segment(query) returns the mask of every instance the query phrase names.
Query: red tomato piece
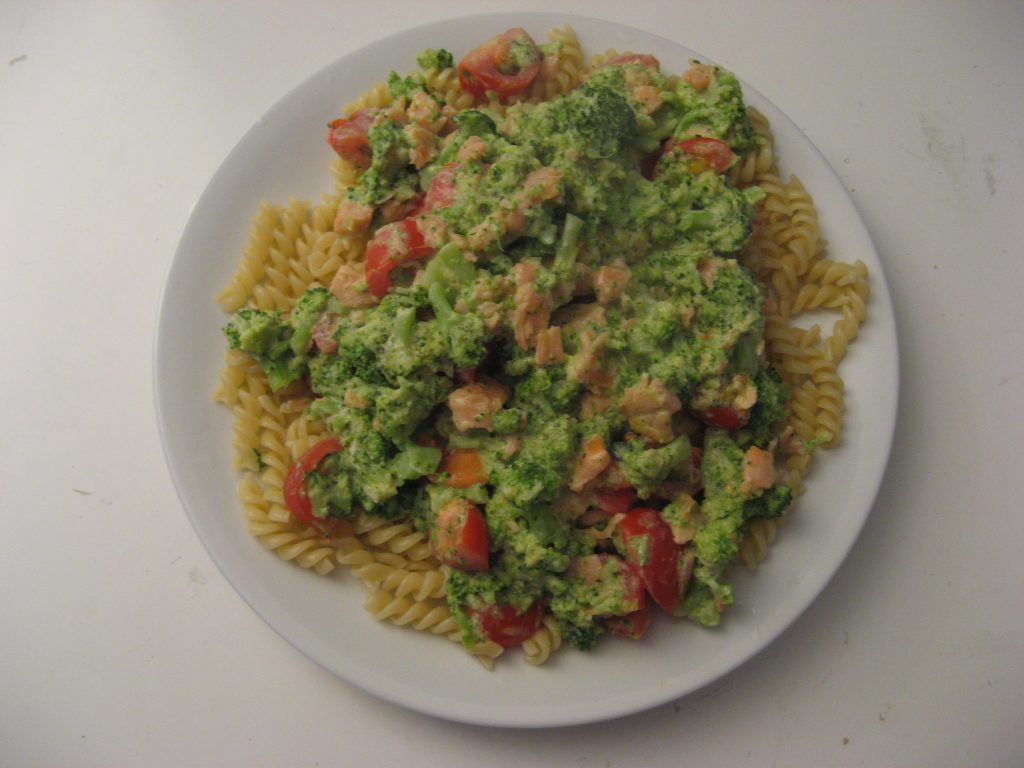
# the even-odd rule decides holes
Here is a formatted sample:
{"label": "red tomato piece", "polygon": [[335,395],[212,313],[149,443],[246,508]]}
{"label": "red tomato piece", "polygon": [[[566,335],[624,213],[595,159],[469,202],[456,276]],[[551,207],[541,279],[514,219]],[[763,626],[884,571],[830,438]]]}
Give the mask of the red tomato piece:
{"label": "red tomato piece", "polygon": [[735,155],[726,143],[712,137],[694,137],[675,144],[686,154],[704,161],[707,165],[720,174],[725,171],[734,163]]}
{"label": "red tomato piece", "polygon": [[677,607],[681,597],[678,548],[674,541],[670,527],[655,510],[647,508],[637,508],[630,511],[618,525],[618,533],[623,543],[623,555],[637,570],[649,594],[660,607],[670,613]]}
{"label": "red tomato piece", "polygon": [[693,411],[695,416],[709,426],[721,429],[730,430],[739,429],[746,425],[750,417],[750,410],[739,410],[725,406],[712,406],[707,409]]}
{"label": "red tomato piece", "polygon": [[367,286],[371,293],[378,298],[384,297],[391,285],[391,272],[401,264],[428,256],[433,253],[433,248],[427,245],[415,218],[410,217],[382,227],[377,231],[367,247],[364,265]]}
{"label": "red tomato piece", "polygon": [[428,213],[434,210],[450,206],[455,201],[455,171],[458,166],[458,163],[449,163],[442,167],[433,177],[424,199],[421,213]]}
{"label": "red tomato piece", "polygon": [[376,117],[376,110],[370,109],[361,109],[344,118],[339,118],[329,123],[328,142],[333,149],[343,158],[362,168],[368,167],[372,159],[372,151],[369,139],[368,132]]}
{"label": "red tomato piece", "polygon": [[283,489],[284,501],[294,517],[301,522],[329,533],[332,521],[317,517],[313,512],[312,503],[308,496],[305,483],[306,475],[313,471],[325,457],[342,449],[341,441],[336,437],[330,437],[317,443],[290,466],[285,478]]}
{"label": "red tomato piece", "polygon": [[452,567],[466,571],[486,571],[489,566],[489,537],[486,521],[480,509],[474,504],[464,499],[454,499],[442,507],[438,515],[435,531],[435,548],[440,561]]}
{"label": "red tomato piece", "polygon": [[648,629],[651,619],[650,607],[646,603],[643,608],[623,616],[608,617],[605,621],[605,626],[616,635],[636,640],[641,639]]}
{"label": "red tomato piece", "polygon": [[613,490],[596,493],[595,502],[598,508],[609,515],[626,514],[638,498],[635,489],[631,488],[622,488]]}
{"label": "red tomato piece", "polygon": [[459,62],[458,69],[461,88],[475,96],[484,96],[487,91],[492,91],[501,96],[508,96],[520,93],[528,88],[539,72],[541,64],[541,54],[530,35],[521,28],[513,28],[493,38],[471,51]]}
{"label": "red tomato piece", "polygon": [[494,642],[504,647],[520,645],[538,630],[542,616],[542,609],[538,602],[523,612],[509,605],[488,605],[482,608],[467,607],[467,612],[481,632]]}

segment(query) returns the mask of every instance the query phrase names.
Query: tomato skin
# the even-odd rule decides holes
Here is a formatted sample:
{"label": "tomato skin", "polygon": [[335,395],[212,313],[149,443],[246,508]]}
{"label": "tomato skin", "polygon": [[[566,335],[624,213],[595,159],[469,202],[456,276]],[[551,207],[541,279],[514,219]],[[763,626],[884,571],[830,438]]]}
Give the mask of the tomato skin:
{"label": "tomato skin", "polygon": [[379,228],[367,246],[364,265],[367,286],[371,294],[378,298],[384,297],[391,285],[390,273],[403,263],[428,256],[433,253],[433,248],[427,245],[415,217],[410,217]]}
{"label": "tomato skin", "polygon": [[464,499],[454,499],[442,507],[438,514],[435,530],[435,547],[439,561],[455,568],[465,571],[486,571],[489,566],[489,536],[486,521],[480,509],[474,504]]}
{"label": "tomato skin", "polygon": [[283,489],[284,501],[294,517],[301,522],[329,533],[332,521],[319,518],[314,515],[311,501],[308,496],[305,485],[305,476],[313,471],[326,456],[343,450],[341,442],[337,437],[330,437],[317,443],[290,466],[285,478]]}
{"label": "tomato skin", "polygon": [[646,632],[651,621],[651,613],[649,605],[645,604],[641,609],[622,616],[609,617],[604,622],[606,627],[616,635],[630,639],[637,640],[641,639]]}
{"label": "tomato skin", "polygon": [[[502,96],[515,95],[527,89],[539,73],[541,62],[541,55],[530,35],[521,28],[513,28],[489,40],[471,51],[459,62],[458,69],[460,85],[467,92],[478,97],[484,96],[488,90]],[[516,44],[527,47],[529,54],[528,61],[516,71],[508,71],[518,66],[511,58],[513,48]]]}
{"label": "tomato skin", "polygon": [[360,109],[346,117],[333,120],[328,126],[329,130],[327,140],[330,146],[343,158],[362,168],[368,167],[372,159],[372,151],[369,139],[368,132],[376,117],[376,110],[370,109]]}
{"label": "tomato skin", "polygon": [[450,206],[455,201],[455,171],[458,167],[458,163],[450,163],[443,166],[433,177],[422,204],[422,210],[417,213],[428,213],[434,210]]}
{"label": "tomato skin", "polygon": [[543,611],[540,603],[535,603],[525,611],[520,611],[512,606],[494,604],[479,608],[468,607],[467,612],[480,631],[494,642],[504,647],[511,647],[521,644],[536,632],[540,625]]}
{"label": "tomato skin", "polygon": [[697,136],[674,144],[687,155],[704,161],[707,165],[718,173],[722,173],[730,168],[735,159],[735,155],[726,143],[714,138]]}
{"label": "tomato skin", "polygon": [[741,411],[727,406],[712,406],[707,409],[695,410],[694,414],[697,418],[709,426],[727,430],[737,430],[746,425],[750,417],[750,410]]}
{"label": "tomato skin", "polygon": [[618,533],[623,543],[623,555],[637,570],[644,585],[654,601],[665,611],[672,613],[681,599],[678,548],[674,541],[670,527],[655,510],[647,508],[635,508],[619,523]]}
{"label": "tomato skin", "polygon": [[626,514],[638,498],[635,489],[631,488],[623,488],[607,491],[603,491],[596,494],[595,501],[598,508],[609,515]]}

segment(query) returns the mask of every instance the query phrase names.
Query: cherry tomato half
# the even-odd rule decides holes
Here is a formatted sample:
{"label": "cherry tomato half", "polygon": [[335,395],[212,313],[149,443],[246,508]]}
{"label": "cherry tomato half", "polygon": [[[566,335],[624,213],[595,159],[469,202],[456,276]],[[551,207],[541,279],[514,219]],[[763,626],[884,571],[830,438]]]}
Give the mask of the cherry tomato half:
{"label": "cherry tomato half", "polygon": [[435,530],[434,542],[437,555],[440,561],[454,568],[466,571],[486,571],[489,566],[489,536],[486,521],[480,509],[474,504],[464,499],[456,498],[444,505],[439,512]]}
{"label": "cherry tomato half", "polygon": [[595,501],[598,508],[609,515],[622,514],[626,513],[637,500],[637,494],[634,488],[624,488],[600,492],[596,494]]}
{"label": "cherry tomato half", "polygon": [[433,254],[433,248],[427,245],[415,218],[410,217],[394,223],[385,225],[378,230],[367,246],[364,267],[367,286],[370,292],[378,298],[384,297],[391,285],[391,272],[401,264]]}
{"label": "cherry tomato half", "polygon": [[677,607],[681,597],[678,548],[674,541],[670,527],[655,510],[647,508],[637,508],[630,511],[618,525],[618,533],[623,543],[623,555],[637,570],[649,594],[660,607],[670,613]]}
{"label": "cherry tomato half", "polygon": [[739,429],[746,425],[750,417],[750,410],[739,410],[725,406],[712,406],[708,408],[694,411],[694,415],[700,420],[709,426],[721,429],[730,430]]}
{"label": "cherry tomato half", "polygon": [[343,158],[362,168],[368,167],[372,159],[372,151],[368,133],[376,117],[376,110],[370,109],[361,109],[344,118],[339,118],[329,123],[328,142],[333,149]]}
{"label": "cherry tomato half", "polygon": [[331,530],[331,520],[317,517],[313,512],[313,507],[307,493],[305,479],[307,474],[313,471],[326,456],[343,450],[341,442],[337,437],[330,437],[317,443],[290,466],[285,478],[283,486],[284,501],[294,517],[301,522],[327,532]]}
{"label": "cherry tomato half", "polygon": [[455,188],[455,171],[458,166],[458,163],[450,163],[443,166],[433,177],[425,195],[420,213],[428,213],[436,209],[448,207],[454,202],[456,193]]}
{"label": "cherry tomato half", "polygon": [[524,612],[508,605],[488,605],[482,608],[468,607],[467,612],[481,632],[494,642],[504,647],[520,645],[538,630],[542,616],[542,606],[536,602]]}
{"label": "cherry tomato half", "polygon": [[648,629],[651,619],[650,605],[646,604],[641,609],[622,616],[616,616],[605,619],[605,626],[616,635],[636,640],[641,639]]}
{"label": "cherry tomato half", "polygon": [[475,96],[484,96],[487,91],[492,91],[501,96],[508,96],[520,93],[528,88],[539,72],[541,64],[541,55],[530,35],[521,28],[512,28],[484,43],[467,54],[458,65],[459,78],[462,89]]}

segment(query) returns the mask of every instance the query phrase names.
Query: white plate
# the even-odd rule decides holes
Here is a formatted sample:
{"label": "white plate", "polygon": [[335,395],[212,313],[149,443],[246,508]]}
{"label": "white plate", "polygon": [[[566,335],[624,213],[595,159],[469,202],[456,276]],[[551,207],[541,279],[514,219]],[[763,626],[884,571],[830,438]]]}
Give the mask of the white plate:
{"label": "white plate", "polygon": [[871,508],[887,462],[897,403],[897,347],[891,303],[876,250],[849,196],[823,157],[789,119],[746,84],[746,98],[771,119],[786,172],[797,173],[815,196],[832,253],[839,259],[862,259],[873,273],[870,317],[841,369],[847,384],[847,427],[844,445],[817,460],[807,493],[773,547],[768,561],[754,574],[734,569],[736,603],[716,631],[660,620],[640,644],[609,638],[589,655],[564,648],[543,667],[532,668],[512,651],[489,673],[451,642],[374,621],[362,608],[366,588],[349,577],[321,578],[265,552],[246,531],[231,466],[231,414],[210,399],[222,358],[224,317],[212,298],[234,271],[246,241],[249,224],[262,199],[281,203],[293,195],[314,201],[332,186],[323,127],[345,104],[393,70],[413,70],[417,53],[426,47],[446,47],[457,55],[510,26],[522,26],[542,40],[548,29],[570,21],[589,53],[612,48],[655,53],[667,71],[681,72],[697,53],[660,37],[604,21],[547,14],[504,14],[446,21],[399,33],[349,54],[308,79],[280,100],[238,143],[211,180],[188,220],[168,275],[157,329],[154,372],[157,412],[169,467],[183,504],[199,537],[234,588],[272,628],[327,670],[380,697],[413,709],[458,721],[505,726],[553,726],[595,721],[635,712],[688,694],[740,665],[773,641],[820,593],[850,550]]}

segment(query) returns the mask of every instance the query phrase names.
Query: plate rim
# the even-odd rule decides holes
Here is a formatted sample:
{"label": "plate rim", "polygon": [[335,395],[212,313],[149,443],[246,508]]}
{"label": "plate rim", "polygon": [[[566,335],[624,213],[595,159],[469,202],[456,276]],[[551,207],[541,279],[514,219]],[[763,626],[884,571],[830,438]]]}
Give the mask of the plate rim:
{"label": "plate rim", "polygon": [[[842,566],[863,529],[885,476],[895,430],[899,395],[898,342],[891,298],[880,254],[853,199],[833,167],[806,134],[770,100],[738,74],[746,99],[768,114],[776,133],[780,124],[831,174],[834,189],[844,192],[845,201],[871,251],[872,296],[869,321],[889,332],[883,339],[889,360],[880,360],[890,394],[880,424],[885,449],[874,459],[867,505],[845,537],[838,557],[828,563],[804,598],[777,620],[741,653],[735,653],[709,675],[694,684],[606,698],[574,710],[555,711],[544,706],[482,707],[478,703],[456,702],[435,693],[416,697],[400,686],[389,685],[367,670],[340,670],[312,652],[290,631],[269,618],[267,609],[242,582],[244,576],[229,566],[208,530],[193,499],[192,489],[186,486],[169,411],[170,395],[164,374],[170,361],[168,325],[174,303],[169,290],[188,263],[182,252],[198,216],[203,215],[204,204],[263,125],[292,98],[344,63],[405,39],[452,27],[501,20],[493,27],[543,25],[547,28],[568,24],[574,27],[598,25],[622,33],[660,40],[661,44],[712,61],[686,46],[658,34],[613,21],[581,15],[538,12],[468,14],[399,30],[348,52],[314,72],[278,98],[239,139],[204,186],[190,210],[165,275],[154,331],[152,365],[155,413],[165,460],[179,499],[202,545],[236,592],[278,635],[329,672],[380,698],[421,713],[470,724],[511,727],[547,727],[591,723],[636,713],[689,695],[723,677],[765,650],[815,602]],[[546,674],[559,675],[560,669],[547,669]],[[356,84],[365,91],[373,83]],[[580,35],[583,45],[588,48],[586,36]],[[212,393],[214,377],[208,383]],[[240,223],[245,230],[248,220]]]}

